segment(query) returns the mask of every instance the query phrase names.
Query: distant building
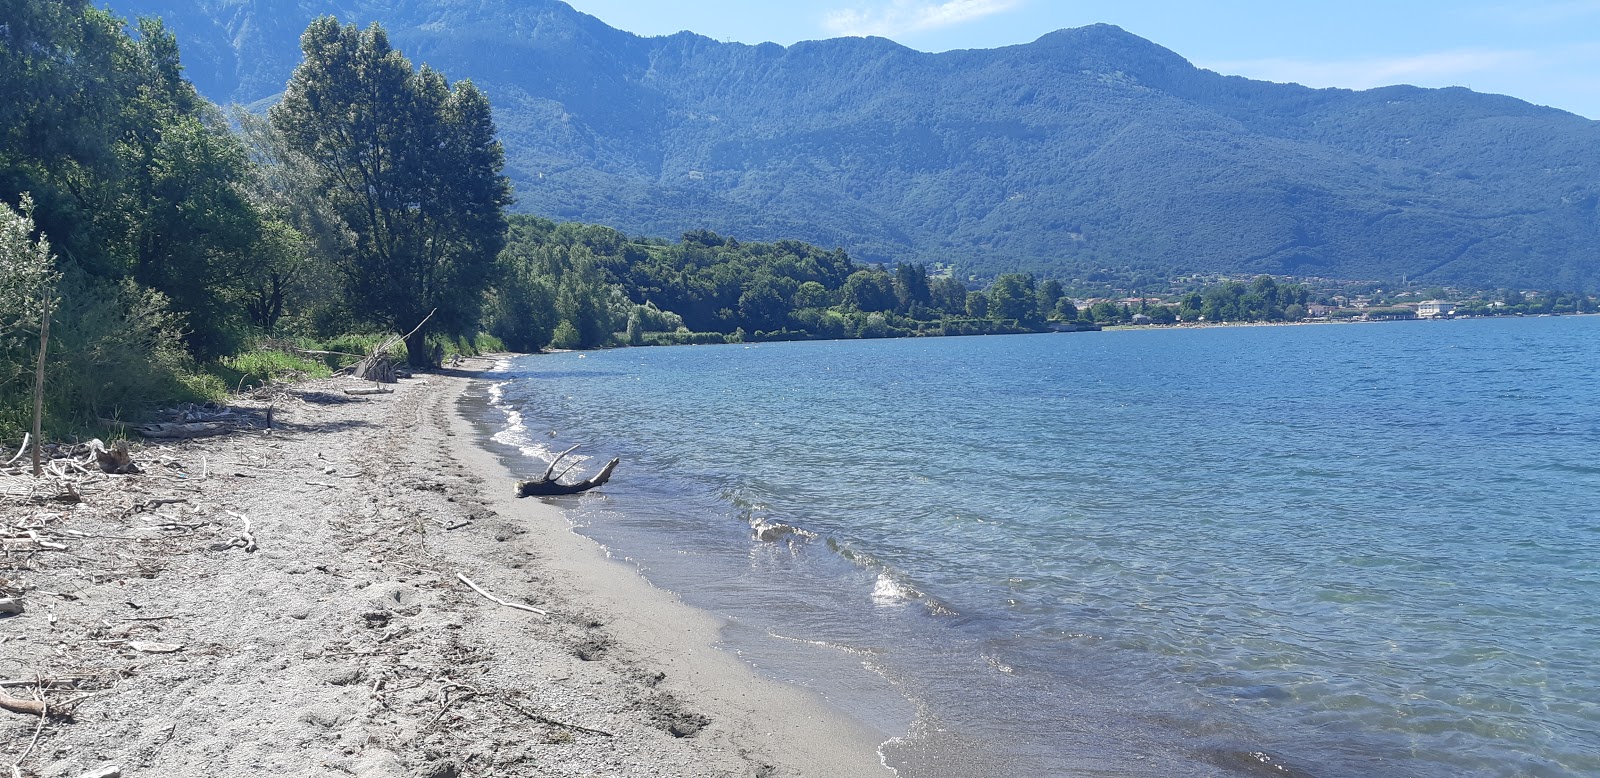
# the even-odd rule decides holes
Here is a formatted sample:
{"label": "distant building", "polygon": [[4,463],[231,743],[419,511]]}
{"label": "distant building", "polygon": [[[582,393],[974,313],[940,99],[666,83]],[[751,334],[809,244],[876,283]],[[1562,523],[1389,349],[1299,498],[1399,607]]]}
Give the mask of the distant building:
{"label": "distant building", "polygon": [[1326,317],[1336,310],[1337,307],[1318,303],[1311,303],[1306,306],[1306,315],[1315,318]]}
{"label": "distant building", "polygon": [[1146,325],[1151,324],[1153,320],[1150,316],[1141,313],[1133,315],[1131,319],[1131,323],[1137,325]]}
{"label": "distant building", "polygon": [[1420,303],[1417,309],[1417,318],[1448,318],[1454,315],[1456,308],[1454,303],[1434,300]]}

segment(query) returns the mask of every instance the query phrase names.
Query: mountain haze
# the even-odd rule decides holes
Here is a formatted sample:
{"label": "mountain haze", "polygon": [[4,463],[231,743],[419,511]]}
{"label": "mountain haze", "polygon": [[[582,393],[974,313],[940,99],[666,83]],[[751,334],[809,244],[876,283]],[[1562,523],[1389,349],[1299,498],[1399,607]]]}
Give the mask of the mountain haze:
{"label": "mountain haze", "polygon": [[1102,267],[1133,267],[1161,276],[1186,272],[1269,273],[1475,285],[1600,289],[1600,122],[1502,96],[1398,86],[1358,92],[1253,81],[1198,69],[1177,54],[1110,25],[1056,31],[1026,46],[925,54],[876,37],[807,41],[790,46],[725,43],[690,33],[648,38],[617,30],[556,0],[492,0],[380,3],[369,0],[130,0],[110,6],[120,15],[161,15],[178,34],[190,78],[213,100],[248,104],[277,94],[298,60],[297,35],[315,15],[330,13],[356,23],[382,22],[398,49],[456,79],[469,77],[492,98],[521,210],[665,237],[702,227],[748,239],[795,238],[847,249],[860,260],[944,262],[984,274],[1023,268],[1072,278]]}

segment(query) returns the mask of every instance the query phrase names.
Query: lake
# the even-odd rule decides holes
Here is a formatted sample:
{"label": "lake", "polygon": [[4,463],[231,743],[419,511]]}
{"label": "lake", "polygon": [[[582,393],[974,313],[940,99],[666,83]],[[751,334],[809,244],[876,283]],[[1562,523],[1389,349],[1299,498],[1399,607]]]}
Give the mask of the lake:
{"label": "lake", "polygon": [[483,415],[504,455],[536,460],[580,442],[593,458],[623,457],[605,492],[561,501],[574,524],[663,587],[730,620],[724,642],[764,672],[811,688],[894,737],[883,753],[906,776],[1065,775],[1556,776],[1600,774],[1600,317],[1558,317],[1320,326],[1141,330],[1075,334],[624,349],[518,357],[491,376]]}

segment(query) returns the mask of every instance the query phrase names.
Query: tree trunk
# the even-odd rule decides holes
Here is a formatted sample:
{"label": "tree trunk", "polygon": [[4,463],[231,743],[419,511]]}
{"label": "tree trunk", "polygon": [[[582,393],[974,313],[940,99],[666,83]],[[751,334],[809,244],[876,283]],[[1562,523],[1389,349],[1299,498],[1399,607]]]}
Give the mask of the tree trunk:
{"label": "tree trunk", "polygon": [[433,359],[433,355],[426,342],[426,335],[419,330],[412,333],[405,338],[405,343],[407,350],[407,363],[411,366],[417,368],[429,368],[437,366]]}

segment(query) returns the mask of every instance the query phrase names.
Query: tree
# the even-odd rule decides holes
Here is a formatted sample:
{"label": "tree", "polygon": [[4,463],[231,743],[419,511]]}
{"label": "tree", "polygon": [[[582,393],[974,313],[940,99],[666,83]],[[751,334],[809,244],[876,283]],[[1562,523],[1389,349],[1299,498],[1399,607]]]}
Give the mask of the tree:
{"label": "tree", "polygon": [[741,295],[738,302],[740,318],[744,327],[751,331],[772,331],[781,329],[786,325],[789,309],[784,296],[770,277],[760,275]]}
{"label": "tree", "polygon": [[856,271],[849,276],[842,289],[842,303],[855,310],[871,313],[893,310],[897,303],[892,282],[888,274],[880,269]]}
{"label": "tree", "polygon": [[990,310],[993,316],[1000,319],[1014,319],[1024,327],[1037,327],[1042,320],[1038,307],[1038,298],[1035,286],[1035,280],[1031,274],[1004,274],[999,276],[989,290],[990,300]]}
{"label": "tree", "polygon": [[964,282],[952,275],[939,278],[932,283],[933,306],[946,314],[961,315],[965,313],[968,290]]}
{"label": "tree", "polygon": [[896,268],[893,286],[895,295],[897,299],[896,312],[902,314],[908,313],[916,306],[927,306],[932,304],[932,295],[925,266],[913,263],[901,263]]}
{"label": "tree", "polygon": [[968,293],[966,297],[965,308],[967,315],[974,318],[988,318],[990,311],[989,297],[981,292],[973,291]]}
{"label": "tree", "polygon": [[314,162],[336,212],[355,237],[354,248],[340,264],[348,298],[359,316],[404,332],[437,308],[438,314],[406,341],[412,364],[430,361],[425,338],[433,331],[462,333],[475,324],[496,256],[506,240],[504,208],[510,201],[509,183],[502,174],[503,156],[486,97],[467,80],[451,88],[442,75],[425,66],[419,70],[389,44],[386,33],[376,23],[363,31],[352,25],[342,26],[332,17],[320,17],[309,26],[301,40],[305,60],[292,75],[282,102],[268,114],[290,148]]}
{"label": "tree", "polygon": [[1055,279],[1048,279],[1038,284],[1037,294],[1038,300],[1037,309],[1041,315],[1047,317],[1055,313],[1058,301],[1064,296],[1064,290],[1060,282]]}

